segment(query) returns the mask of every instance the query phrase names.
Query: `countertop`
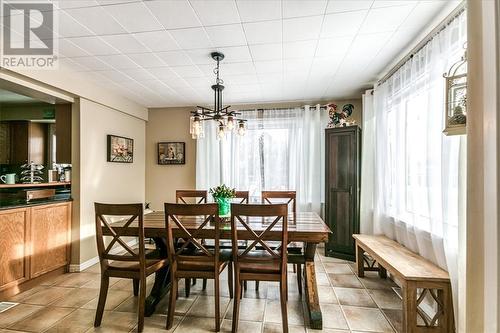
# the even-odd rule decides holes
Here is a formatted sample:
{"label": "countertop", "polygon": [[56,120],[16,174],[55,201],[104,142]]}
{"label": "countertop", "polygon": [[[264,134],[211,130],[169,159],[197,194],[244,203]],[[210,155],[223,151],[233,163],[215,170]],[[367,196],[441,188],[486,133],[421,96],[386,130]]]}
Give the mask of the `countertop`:
{"label": "countertop", "polygon": [[28,184],[19,183],[15,184],[0,184],[0,189],[9,188],[24,188],[45,187],[53,187],[71,185],[71,182],[52,182],[48,183]]}
{"label": "countertop", "polygon": [[0,211],[19,208],[23,208],[42,205],[53,204],[70,201],[72,201],[72,198],[54,198],[50,199],[41,199],[33,200],[29,202],[27,202],[24,200],[8,200],[0,201]]}

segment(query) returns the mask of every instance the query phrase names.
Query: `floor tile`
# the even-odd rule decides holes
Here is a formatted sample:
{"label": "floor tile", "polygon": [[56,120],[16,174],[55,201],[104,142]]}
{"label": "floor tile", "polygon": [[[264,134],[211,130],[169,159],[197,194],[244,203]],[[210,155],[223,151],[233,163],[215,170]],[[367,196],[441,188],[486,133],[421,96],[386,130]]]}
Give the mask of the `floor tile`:
{"label": "floor tile", "polygon": [[306,329],[307,333],[350,333],[352,332],[348,330],[334,329],[328,329],[318,330],[307,328]]}
{"label": "floor tile", "polygon": [[[264,326],[263,333],[281,333],[282,331],[282,324],[270,323],[266,322],[268,323],[264,323]],[[288,325],[288,331],[291,333],[305,333],[306,331],[304,326],[302,326]]]}
{"label": "floor tile", "polygon": [[[145,317],[145,321],[143,333],[169,333],[174,331],[182,320],[182,317],[174,316],[174,320],[172,328],[170,330],[166,330],[166,315],[155,314],[150,317]],[[138,332],[136,325],[131,332]]]}
{"label": "floor tile", "polygon": [[82,286],[86,284],[91,281],[99,281],[100,283],[100,276],[99,274],[95,274],[89,273],[82,272],[78,273],[72,273],[64,274],[65,278],[55,283],[54,286],[65,287],[70,287],[77,288]]}
{"label": "floor tile", "polygon": [[57,333],[66,332],[77,333],[81,333],[85,332],[93,327],[95,316],[95,310],[81,309],[76,309],[76,310],[57,322],[44,333]]}
{"label": "floor tile", "polygon": [[344,313],[351,329],[354,330],[364,331],[381,332],[394,332],[391,326],[383,314],[380,309],[374,308],[368,308],[347,306],[343,306]]}
{"label": "floor tile", "polygon": [[330,284],[330,282],[328,278],[328,274],[326,273],[316,273],[316,281],[318,286],[324,285],[325,286],[329,286]]}
{"label": "floor tile", "polygon": [[32,295],[22,300],[22,302],[27,304],[42,305],[47,305],[55,301],[60,298],[69,294],[72,290],[72,288],[56,287],[47,287],[49,288],[43,289]]}
{"label": "floor tile", "polygon": [[366,289],[391,289],[397,286],[390,278],[383,279],[377,276],[379,275],[373,274],[369,274],[371,275],[366,275],[362,278],[358,278]]}
{"label": "floor tile", "polygon": [[199,333],[214,332],[215,328],[215,322],[214,318],[192,317],[186,315],[174,331],[174,333]]}
{"label": "floor tile", "polygon": [[[190,296],[190,298],[180,297],[176,300],[175,313],[175,315],[185,315],[193,305],[198,296],[192,297],[194,296]],[[168,294],[164,296],[164,298],[158,304],[156,308],[156,312],[158,313],[167,314],[168,308],[168,306],[169,294]]]}
{"label": "floor tile", "polygon": [[[262,299],[243,298],[240,301],[239,319],[245,321],[258,321],[262,322],[264,320],[264,316],[266,304],[266,300]],[[233,306],[234,302],[231,302],[225,317],[227,319],[232,319],[233,315]]]}
{"label": "floor tile", "polygon": [[[302,303],[301,301],[291,301],[289,300],[287,304],[287,311],[288,321],[289,325],[304,325],[304,319]],[[265,312],[265,322],[277,323],[281,323],[281,304],[279,300],[267,300]]]}
{"label": "floor tile", "polygon": [[403,313],[402,315],[402,310],[388,309],[382,309],[382,310],[388,319],[389,321],[396,330],[398,332],[402,332],[402,319]]}
{"label": "floor tile", "polygon": [[356,275],[352,274],[348,275],[349,274],[328,274],[328,276],[332,285],[332,286],[337,287],[360,288],[364,288],[360,281],[358,279]]}
{"label": "floor tile", "polygon": [[339,274],[353,274],[353,272],[350,267],[349,265],[340,263],[325,263],[324,265],[326,273]]}
{"label": "floor tile", "polygon": [[5,328],[10,326],[23,318],[27,317],[43,308],[42,306],[34,305],[23,304],[19,304],[4,312],[0,313],[0,328]]}
{"label": "floor tile", "polygon": [[376,307],[375,303],[372,299],[369,294],[365,289],[347,288],[335,287],[334,289],[337,296],[338,300],[341,305],[348,305],[366,307]]}
{"label": "floor tile", "polygon": [[44,286],[40,285],[30,289],[29,289],[25,291],[14,296],[8,298],[7,300],[11,302],[21,302],[25,299],[29,297],[42,290],[44,290],[48,288],[48,286]]}
{"label": "floor tile", "polygon": [[123,312],[104,311],[101,326],[96,328],[94,327],[90,328],[87,332],[128,332],[132,330],[137,324],[137,318],[136,314]]}
{"label": "floor tile", "polygon": [[76,289],[71,289],[71,291],[63,297],[58,299],[51,304],[54,306],[79,308],[86,304],[90,301],[98,297],[99,294],[97,289],[83,288],[74,288]]}
{"label": "floor tile", "polygon": [[379,289],[377,290],[367,290],[370,294],[379,307],[383,309],[394,309],[398,310],[402,309],[402,301],[393,290],[389,289]]}
{"label": "floor tile", "polygon": [[[188,316],[203,317],[207,317],[214,318],[215,312],[215,298],[212,296],[199,296],[196,300],[193,305],[190,309],[187,314]],[[220,297],[220,313],[222,318],[226,311],[229,304],[230,299],[227,297]]]}
{"label": "floor tile", "polygon": [[[132,293],[128,292],[119,290],[108,290],[105,307],[105,310],[112,310],[119,306],[119,305],[132,295],[130,294]],[[82,308],[89,309],[96,309],[97,307],[98,302],[98,298],[95,298],[82,306]]]}
{"label": "floor tile", "polygon": [[318,290],[319,300],[320,303],[325,303],[338,304],[337,298],[334,292],[334,289],[330,286],[318,286]]}
{"label": "floor tile", "polygon": [[349,329],[348,325],[345,318],[339,305],[331,304],[321,304],[321,308],[323,316],[323,328],[338,329]]}
{"label": "floor tile", "polygon": [[66,316],[75,310],[70,308],[53,307],[49,306],[43,308],[36,312],[32,314],[28,317],[20,320],[7,328],[11,329],[24,331],[31,332],[41,332],[47,329]]}
{"label": "floor tile", "polygon": [[[240,319],[238,325],[238,333],[250,333],[261,332],[262,330],[262,322],[249,321],[245,321]],[[232,326],[232,320],[225,319],[223,322],[221,329],[221,332],[231,332]]]}

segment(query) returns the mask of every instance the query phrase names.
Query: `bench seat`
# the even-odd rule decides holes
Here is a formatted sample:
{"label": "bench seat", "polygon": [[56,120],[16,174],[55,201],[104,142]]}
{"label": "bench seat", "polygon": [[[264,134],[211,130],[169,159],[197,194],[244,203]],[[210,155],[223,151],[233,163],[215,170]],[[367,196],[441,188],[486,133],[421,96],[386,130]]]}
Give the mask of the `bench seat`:
{"label": "bench seat", "polygon": [[[380,277],[385,278],[388,271],[391,276],[400,287],[403,304],[402,332],[410,333],[417,332],[432,332],[449,333],[454,332],[452,299],[451,298],[451,286],[448,272],[396,242],[384,236],[353,234],[356,244],[356,265],[358,277],[364,277],[364,271],[378,271]],[[420,304],[426,297],[434,299],[437,311],[431,317],[421,309]],[[368,260],[368,255],[373,261]]]}

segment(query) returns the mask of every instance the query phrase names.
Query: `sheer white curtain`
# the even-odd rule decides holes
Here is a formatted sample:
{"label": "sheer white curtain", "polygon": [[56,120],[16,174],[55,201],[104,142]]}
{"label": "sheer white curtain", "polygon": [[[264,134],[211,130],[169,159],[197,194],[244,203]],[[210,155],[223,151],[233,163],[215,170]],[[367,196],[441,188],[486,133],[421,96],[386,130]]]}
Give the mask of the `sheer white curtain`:
{"label": "sheer white curtain", "polygon": [[[449,272],[456,301],[457,281],[458,224],[462,211],[460,207],[463,190],[464,175],[463,164],[465,141],[464,136],[446,136],[441,133],[444,127],[444,84],[443,73],[463,55],[463,46],[466,40],[466,14],[462,13],[417,53],[384,83],[375,88],[372,117],[366,117],[365,129],[371,125],[374,131],[365,131],[363,159],[373,153],[374,159],[367,158],[363,170],[373,170],[373,203],[369,193],[363,193],[363,216],[369,216],[367,210],[373,209],[373,233],[384,234],[432,261]],[[362,220],[368,230],[371,220]]]}
{"label": "sheer white curtain", "polygon": [[308,106],[301,108],[258,110],[243,111],[242,118],[247,119],[247,131],[246,136],[228,135],[225,140],[216,140],[215,135],[215,128],[205,128],[205,138],[197,142],[196,184],[198,188],[209,188],[222,183],[240,190],[249,190],[252,197],[259,197],[262,190],[297,190],[298,210],[320,212],[323,195],[324,153],[324,129],[328,121],[328,113],[318,106],[312,108]]}

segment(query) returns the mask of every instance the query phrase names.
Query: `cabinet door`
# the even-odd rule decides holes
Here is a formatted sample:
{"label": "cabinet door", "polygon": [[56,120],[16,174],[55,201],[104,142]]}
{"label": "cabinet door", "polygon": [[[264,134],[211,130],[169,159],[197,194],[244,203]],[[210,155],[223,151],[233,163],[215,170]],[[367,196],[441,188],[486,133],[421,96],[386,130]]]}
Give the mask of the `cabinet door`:
{"label": "cabinet door", "polygon": [[71,104],[61,104],[56,106],[56,163],[71,163],[71,149],[72,121]]}
{"label": "cabinet door", "polygon": [[335,252],[349,255],[353,254],[353,245],[352,235],[354,231],[353,214],[354,214],[352,197],[355,190],[353,187],[354,183],[355,163],[354,159],[355,153],[355,133],[352,132],[330,133],[327,138],[327,144],[328,148],[327,155],[327,196],[328,200],[327,205],[327,217],[328,223],[332,231],[332,235],[330,236],[329,249]]}
{"label": "cabinet door", "polygon": [[0,164],[10,164],[10,153],[11,155],[10,146],[11,146],[10,141],[10,127],[8,122],[0,122]]}
{"label": "cabinet door", "polygon": [[10,152],[11,164],[23,164],[28,162],[29,156],[29,121],[11,121],[10,124],[10,134],[11,150]]}
{"label": "cabinet door", "polygon": [[0,212],[0,291],[7,288],[14,286],[23,282],[29,278],[29,256],[30,250],[29,246],[30,240],[30,225],[29,209],[18,209]]}
{"label": "cabinet door", "polygon": [[32,247],[31,276],[32,278],[66,265],[68,262],[69,226],[70,228],[71,206],[69,202],[63,204],[40,206],[36,206],[32,208]]}

